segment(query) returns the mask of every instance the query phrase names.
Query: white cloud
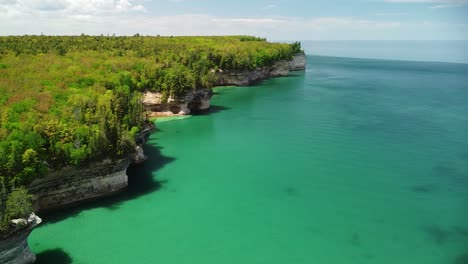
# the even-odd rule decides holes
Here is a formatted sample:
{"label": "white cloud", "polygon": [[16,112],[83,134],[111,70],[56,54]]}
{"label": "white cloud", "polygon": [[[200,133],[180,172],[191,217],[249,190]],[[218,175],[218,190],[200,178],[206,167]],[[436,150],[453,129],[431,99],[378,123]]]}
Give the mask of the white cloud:
{"label": "white cloud", "polygon": [[134,0],[44,0],[40,1],[34,0],[0,0],[0,15],[9,17],[22,16],[58,15],[59,16],[94,15],[108,15],[118,13],[138,12],[146,10],[143,5],[139,4]]}
{"label": "white cloud", "polygon": [[[325,17],[305,18],[283,17],[247,17],[227,18],[208,15],[194,14],[163,16],[154,16],[147,14],[119,13],[117,5],[113,5],[114,12],[102,15],[96,10],[96,6],[90,6],[85,8],[94,12],[71,12],[53,16],[43,14],[35,17],[19,13],[15,19],[0,15],[0,22],[3,26],[0,34],[6,35],[37,34],[68,35],[72,34],[77,35],[82,33],[96,35],[103,34],[132,35],[136,33],[147,35],[220,35],[244,34],[260,36],[272,39],[348,39],[379,38],[383,37],[382,32],[400,27],[400,23],[393,21],[378,21],[349,17]],[[49,13],[57,13],[57,11],[49,11]]]}
{"label": "white cloud", "polygon": [[431,4],[430,8],[436,9],[460,6],[466,4],[468,4],[468,0],[384,0],[385,2],[396,3],[416,3],[427,4]]}

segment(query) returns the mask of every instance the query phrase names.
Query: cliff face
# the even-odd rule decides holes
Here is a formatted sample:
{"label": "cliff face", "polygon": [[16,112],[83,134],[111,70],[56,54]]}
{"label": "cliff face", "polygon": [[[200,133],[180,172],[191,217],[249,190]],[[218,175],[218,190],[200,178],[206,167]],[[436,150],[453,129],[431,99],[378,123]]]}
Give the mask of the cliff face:
{"label": "cliff face", "polygon": [[145,144],[154,128],[154,124],[151,123],[151,124],[147,126],[141,131],[140,131],[136,137],[136,143],[137,145],[135,149],[135,152],[130,154],[129,156],[131,164],[141,164],[145,161],[147,160],[147,156],[144,153],[143,149],[143,145]]}
{"label": "cliff face", "polygon": [[265,79],[272,77],[287,76],[289,73],[289,67],[290,61],[283,60],[275,63],[274,65],[267,67],[258,68],[254,70],[232,71],[223,71],[217,72],[217,76],[218,80],[217,85],[222,86],[230,85],[235,86],[247,86]]}
{"label": "cliff face", "polygon": [[39,224],[42,220],[34,214],[30,214],[32,215],[27,219],[17,219],[12,221],[22,226],[16,230],[1,238],[0,241],[0,263],[5,264],[24,264],[35,263],[36,257],[30,250],[27,241],[27,237],[35,226]]}
{"label": "cliff face", "polygon": [[289,61],[283,60],[277,62],[271,66],[259,68],[249,71],[250,70],[238,71],[222,71],[217,73],[218,81],[217,85],[222,86],[228,85],[239,86],[245,86],[253,84],[260,81],[271,77],[288,76],[290,71],[304,70],[306,65],[306,56],[304,53],[300,53],[293,56],[293,59]]}
{"label": "cliff face", "polygon": [[[162,94],[157,92],[152,92],[148,91],[144,93],[143,103],[151,117],[186,115],[208,109],[210,106],[210,100],[213,92],[210,89],[191,90],[184,96],[176,98],[169,98],[167,103],[162,102]],[[293,56],[293,60],[282,60],[275,63],[271,66],[259,68],[252,70],[220,71],[216,73],[217,77],[217,81],[216,86],[225,86],[229,85],[236,86],[245,86],[273,77],[288,76],[290,71],[304,70],[306,65],[306,56],[303,52]]]}
{"label": "cliff face", "polygon": [[208,109],[210,106],[210,101],[212,94],[211,89],[201,89],[199,90],[194,90],[190,91],[183,96],[177,97],[170,97],[166,103],[162,103],[162,94],[157,92],[152,92],[148,91],[144,93],[143,104],[151,117],[161,116],[187,115],[191,113],[200,111]]}
{"label": "cliff face", "polygon": [[307,57],[306,57],[305,53],[299,53],[295,55],[290,63],[290,70],[292,71],[305,70],[306,66]]}
{"label": "cliff face", "polygon": [[60,170],[49,173],[46,177],[33,181],[28,187],[30,193],[36,196],[36,200],[34,206],[36,211],[53,209],[70,206],[79,202],[99,197],[106,196],[121,190],[127,186],[128,178],[126,174],[126,170],[129,165],[129,158],[116,161],[106,160],[90,164],[83,168],[66,167]]}

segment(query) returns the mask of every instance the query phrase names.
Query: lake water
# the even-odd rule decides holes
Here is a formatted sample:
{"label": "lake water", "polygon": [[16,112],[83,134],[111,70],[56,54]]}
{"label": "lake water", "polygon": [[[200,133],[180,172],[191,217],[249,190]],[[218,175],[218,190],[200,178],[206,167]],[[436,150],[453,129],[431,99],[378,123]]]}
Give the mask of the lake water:
{"label": "lake water", "polygon": [[348,57],[362,58],[385,59],[393,60],[443,62],[468,63],[468,40],[351,40],[345,41],[301,41],[303,48],[307,51],[313,52],[314,55]]}
{"label": "lake water", "polygon": [[307,72],[299,72],[290,77],[270,79],[252,87],[218,87],[212,101],[213,109],[211,113],[178,120],[157,122],[158,129],[144,148],[150,157],[143,167],[129,168],[130,185],[127,191],[118,196],[59,213],[44,216],[44,223],[30,234],[29,242],[32,250],[38,254],[38,263],[125,263],[282,264],[287,263],[368,264],[466,264],[468,257],[468,64],[390,61],[309,56]]}

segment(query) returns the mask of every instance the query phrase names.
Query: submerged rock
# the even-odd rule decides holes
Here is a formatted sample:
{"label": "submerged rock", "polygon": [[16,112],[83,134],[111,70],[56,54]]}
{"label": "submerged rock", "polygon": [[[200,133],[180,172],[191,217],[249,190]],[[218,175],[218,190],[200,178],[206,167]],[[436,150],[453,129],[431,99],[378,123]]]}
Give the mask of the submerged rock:
{"label": "submerged rock", "polygon": [[27,239],[33,228],[42,222],[42,219],[33,213],[26,219],[15,219],[11,221],[13,226],[11,231],[4,237],[0,240],[0,263],[5,264],[25,264],[34,263],[37,257],[30,250],[27,241]]}

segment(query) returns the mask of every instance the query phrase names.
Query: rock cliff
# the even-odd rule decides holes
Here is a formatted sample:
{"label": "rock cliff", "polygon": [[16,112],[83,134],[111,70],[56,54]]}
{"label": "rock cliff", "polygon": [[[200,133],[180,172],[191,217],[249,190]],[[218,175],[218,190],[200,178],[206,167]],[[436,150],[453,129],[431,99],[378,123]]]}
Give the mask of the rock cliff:
{"label": "rock cliff", "polygon": [[258,68],[254,70],[239,70],[221,71],[217,72],[217,86],[225,86],[229,85],[236,86],[245,86],[250,85],[265,79],[272,77],[287,76],[290,70],[290,61],[282,60],[275,63],[274,65],[266,67]]}
{"label": "rock cliff", "polygon": [[83,201],[109,195],[121,190],[127,186],[128,179],[126,170],[130,163],[129,159],[123,159],[116,161],[107,160],[91,163],[82,168],[66,167],[59,170],[48,173],[46,177],[34,181],[28,186],[29,192],[36,197],[34,207],[36,211],[46,210],[70,206]]}
{"label": "rock cliff", "polygon": [[210,101],[212,94],[211,89],[201,89],[190,91],[183,96],[175,97],[170,97],[166,102],[162,102],[162,94],[158,92],[152,92],[148,91],[144,93],[143,104],[151,117],[164,116],[187,115],[191,113],[202,111],[208,109],[210,106]]}
{"label": "rock cliff", "polygon": [[128,182],[126,171],[130,164],[142,164],[147,158],[143,151],[143,145],[146,141],[154,128],[154,124],[150,123],[136,135],[135,141],[137,145],[134,153],[131,153],[128,158],[117,160],[115,161],[108,159],[98,162],[93,162],[83,167],[66,167],[59,170],[51,171],[43,178],[37,179],[28,185],[28,191],[36,197],[34,207],[35,211],[47,210],[72,206],[84,201],[110,195],[123,189],[127,186]]}
{"label": "rock cliff", "polygon": [[1,237],[0,242],[0,263],[5,264],[25,264],[34,263],[37,257],[30,250],[27,241],[27,237],[35,226],[39,224],[42,220],[34,214],[31,214],[28,219],[18,219],[12,220],[13,230],[8,233],[5,237]]}
{"label": "rock cliff", "polygon": [[290,62],[290,70],[293,71],[305,70],[306,66],[306,63],[307,59],[306,54],[302,52],[303,53],[300,53],[296,54]]}
{"label": "rock cliff", "polygon": [[[208,109],[210,106],[210,101],[212,94],[211,89],[202,89],[198,90],[192,90],[185,95],[176,98],[170,97],[167,102],[162,102],[163,94],[156,92],[146,91],[144,94],[143,104],[151,117],[169,116],[186,115]],[[229,85],[236,86],[246,86],[273,77],[288,76],[290,71],[304,70],[306,65],[306,55],[303,53],[298,53],[290,60],[284,60],[278,61],[271,66],[263,67],[252,70],[236,70],[224,71],[220,70],[216,73],[217,79],[216,86],[225,86]]]}
{"label": "rock cliff", "polygon": [[143,145],[145,144],[154,128],[154,123],[149,123],[151,124],[147,124],[147,126],[138,133],[135,140],[137,145],[135,149],[135,152],[130,154],[129,156],[131,164],[141,164],[145,161],[147,160],[147,156],[144,153],[143,149]]}

